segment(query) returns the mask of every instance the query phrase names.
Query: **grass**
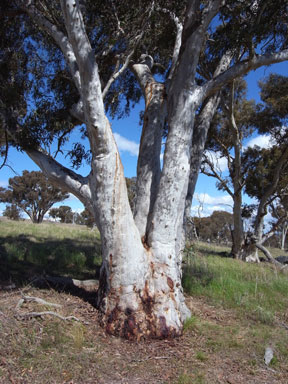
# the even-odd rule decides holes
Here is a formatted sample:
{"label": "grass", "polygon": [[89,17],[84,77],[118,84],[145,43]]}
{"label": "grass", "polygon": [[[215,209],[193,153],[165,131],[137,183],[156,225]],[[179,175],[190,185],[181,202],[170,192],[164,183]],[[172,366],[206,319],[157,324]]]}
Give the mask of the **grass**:
{"label": "grass", "polygon": [[16,222],[5,220],[0,220],[0,277],[17,281],[31,278],[33,274],[38,274],[44,271],[48,274],[53,274],[69,276],[76,278],[84,278],[95,277],[95,269],[101,264],[99,232],[96,229],[92,230],[84,226],[59,224],[49,222],[38,225],[32,223],[28,221]]}
{"label": "grass", "polygon": [[183,285],[186,292],[191,296],[206,297],[214,304],[223,306],[225,308],[233,308],[238,310],[238,312],[255,319],[263,323],[272,324],[276,315],[285,314],[288,307],[288,278],[266,263],[260,264],[250,264],[224,257],[225,252],[225,248],[221,247],[212,247],[202,244],[195,245],[192,252],[187,252],[187,264],[184,270],[183,281]]}

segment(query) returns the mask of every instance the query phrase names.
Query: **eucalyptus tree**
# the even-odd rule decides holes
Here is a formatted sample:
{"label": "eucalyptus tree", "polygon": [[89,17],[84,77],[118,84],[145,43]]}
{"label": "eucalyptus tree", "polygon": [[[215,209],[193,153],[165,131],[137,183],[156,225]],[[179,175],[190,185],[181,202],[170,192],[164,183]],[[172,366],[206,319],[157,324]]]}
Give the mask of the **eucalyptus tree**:
{"label": "eucalyptus tree", "polygon": [[[2,126],[49,178],[79,198],[94,216],[101,235],[103,260],[97,302],[103,316],[102,321],[108,333],[138,339],[145,337],[169,337],[181,334],[183,322],[189,314],[181,286],[181,255],[184,210],[188,187],[193,140],[195,116],[203,102],[235,78],[261,66],[283,61],[288,59],[286,27],[287,7],[282,1],[258,1],[244,2],[239,0],[173,1],[109,2],[68,0],[54,1],[12,0],[8,6],[20,15],[13,25],[30,33],[25,48],[29,55],[26,80],[33,84],[26,90],[26,99],[32,98],[37,107],[35,112],[32,104],[22,120],[14,115],[9,123],[3,113]],[[116,115],[127,112],[131,103],[137,102],[142,93],[145,100],[145,108],[137,171],[136,196],[134,217],[130,207],[122,164],[106,112]],[[80,123],[90,145],[90,153],[77,142],[70,154],[75,166],[84,155],[91,165],[91,172],[85,177],[63,166],[49,152],[49,145],[54,138],[59,138],[58,153],[66,136]],[[221,72],[216,69],[227,51],[235,52],[235,57]],[[161,141],[164,129],[167,134],[162,169],[160,165]],[[211,64],[206,77],[198,71],[200,60]],[[121,112],[121,94],[127,102]],[[155,74],[163,75],[161,83]],[[260,45],[262,52],[255,51]]]}
{"label": "eucalyptus tree", "polygon": [[73,216],[74,214],[70,206],[67,206],[63,205],[57,208],[51,208],[49,211],[49,216],[55,219],[59,218],[61,223],[72,223],[73,221]]}
{"label": "eucalyptus tree", "polygon": [[281,250],[285,250],[286,239],[288,231],[288,192],[283,196],[279,197],[276,202],[272,203],[270,207],[270,210],[273,220],[271,223],[272,225],[277,226],[277,234],[279,238],[279,245]]}
{"label": "eucalyptus tree", "polygon": [[45,214],[55,203],[65,200],[69,195],[58,187],[54,186],[42,172],[31,171],[33,172],[23,171],[22,176],[17,176],[10,178],[8,188],[0,188],[0,202],[11,204],[11,208],[15,205],[27,214],[33,222],[38,224],[42,222]]}
{"label": "eucalyptus tree", "polygon": [[[245,99],[247,86],[243,79],[238,79],[233,81],[222,93],[222,97],[217,115],[215,115],[208,134],[207,151],[203,156],[202,171],[205,175],[212,177],[216,179],[218,189],[226,192],[233,199],[233,219],[232,242],[232,248],[231,253],[234,258],[239,259],[243,259],[244,234],[242,212],[242,196],[245,183],[245,176],[247,172],[247,164],[242,162],[243,154],[243,143],[255,130],[253,122],[256,111],[256,106],[254,101],[249,101]],[[214,153],[227,161],[228,175],[224,177],[222,171],[214,157],[210,156]]]}
{"label": "eucalyptus tree", "polygon": [[245,193],[259,201],[256,205],[256,213],[254,223],[254,235],[256,244],[261,245],[269,238],[270,238],[285,220],[285,214],[282,214],[273,224],[270,230],[264,234],[264,219],[268,212],[269,206],[273,208],[273,203],[279,201],[286,201],[288,179],[287,179],[288,139],[288,110],[287,106],[288,88],[288,77],[272,74],[259,84],[261,90],[260,94],[262,102],[258,104],[253,124],[257,127],[259,132],[270,135],[270,148],[263,149],[257,148],[248,148],[244,154],[243,162],[246,164],[248,170],[245,185]]}

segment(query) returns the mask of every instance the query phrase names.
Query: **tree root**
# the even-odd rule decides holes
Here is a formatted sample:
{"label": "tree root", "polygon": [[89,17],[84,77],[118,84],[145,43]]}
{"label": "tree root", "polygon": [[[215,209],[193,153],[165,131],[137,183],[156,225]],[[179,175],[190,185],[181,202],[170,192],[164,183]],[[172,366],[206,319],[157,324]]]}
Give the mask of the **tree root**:
{"label": "tree root", "polygon": [[19,301],[16,307],[17,311],[24,303],[31,302],[35,302],[39,304],[53,307],[60,308],[62,307],[62,305],[49,302],[46,301],[40,298],[27,296],[23,296]]}
{"label": "tree root", "polygon": [[73,316],[68,316],[66,317],[62,316],[55,312],[51,311],[45,311],[43,312],[30,312],[23,314],[19,314],[19,313],[14,316],[17,318],[24,319],[28,319],[45,316],[46,315],[50,315],[58,318],[65,321],[73,320],[79,322],[81,322],[87,325],[89,323],[79,319],[77,317]]}
{"label": "tree root", "polygon": [[[46,311],[36,312],[32,311],[34,312],[22,313],[17,313],[15,314],[15,318],[20,319],[29,319],[33,318],[42,317],[48,315],[56,317],[64,321],[69,321],[73,320],[79,322],[81,322],[87,325],[89,323],[77,318],[77,317],[73,316],[69,316],[65,317],[53,311]],[[36,297],[27,296],[23,296],[19,301],[16,306],[16,310],[17,310],[26,302],[36,302],[37,304],[60,308],[62,307],[62,305],[54,303],[48,302],[40,298]]]}

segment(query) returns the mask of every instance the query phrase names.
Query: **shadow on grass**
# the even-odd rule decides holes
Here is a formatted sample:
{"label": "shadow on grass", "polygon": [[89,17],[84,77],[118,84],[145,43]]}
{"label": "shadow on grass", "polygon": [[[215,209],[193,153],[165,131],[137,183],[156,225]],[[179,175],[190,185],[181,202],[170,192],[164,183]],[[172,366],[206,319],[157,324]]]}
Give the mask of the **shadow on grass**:
{"label": "shadow on grass", "polygon": [[208,256],[206,255],[208,254],[212,256],[218,256],[224,258],[232,258],[231,252],[229,251],[221,251],[216,249],[212,249],[201,248],[197,249],[197,253],[204,256]]}
{"label": "shadow on grass", "polygon": [[4,281],[11,280],[19,285],[27,283],[33,276],[45,273],[49,275],[59,275],[73,278],[84,279],[91,279],[96,277],[101,263],[101,249],[100,240],[95,239],[95,243],[68,239],[60,240],[50,240],[38,238],[34,240],[31,236],[21,235],[17,236],[0,237],[0,281]]}
{"label": "shadow on grass", "polygon": [[[20,235],[16,236],[0,237],[0,286],[12,282],[18,287],[22,287],[28,284],[32,284],[41,288],[54,289],[60,292],[65,292],[79,297],[95,306],[95,291],[89,292],[87,290],[73,286],[72,279],[98,279],[101,262],[101,245],[99,239],[95,239],[95,243],[68,239],[60,240],[42,239],[38,237],[34,240],[31,236]],[[45,275],[54,276],[61,276],[58,283],[49,281],[40,277]]]}

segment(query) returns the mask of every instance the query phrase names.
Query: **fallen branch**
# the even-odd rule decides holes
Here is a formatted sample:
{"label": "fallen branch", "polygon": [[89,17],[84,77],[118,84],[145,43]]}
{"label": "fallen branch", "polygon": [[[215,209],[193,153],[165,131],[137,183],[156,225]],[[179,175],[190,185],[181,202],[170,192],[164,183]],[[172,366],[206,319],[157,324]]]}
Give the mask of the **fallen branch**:
{"label": "fallen branch", "polygon": [[89,279],[91,280],[80,280],[74,279],[67,277],[60,277],[54,276],[44,275],[33,280],[33,283],[49,283],[55,286],[70,287],[78,288],[83,289],[87,291],[97,290],[99,285],[99,281],[97,280]]}
{"label": "fallen branch", "polygon": [[75,320],[73,321],[81,322],[87,325],[89,323],[79,319],[77,317],[73,316],[68,316],[66,317],[62,316],[55,312],[51,311],[45,311],[43,312],[29,312],[24,314],[20,314],[18,313],[14,316],[17,318],[24,319],[28,319],[50,315],[58,318],[64,321]]}
{"label": "fallen branch", "polygon": [[282,270],[283,269],[283,265],[272,257],[272,256],[268,249],[261,244],[260,243],[256,243],[256,247],[262,251],[266,257],[269,262],[270,262]]}
{"label": "fallen branch", "polygon": [[23,296],[19,301],[16,307],[16,309],[19,309],[24,303],[31,302],[35,302],[39,304],[53,307],[60,308],[62,307],[62,305],[49,302],[46,301],[42,299],[37,297]]}

